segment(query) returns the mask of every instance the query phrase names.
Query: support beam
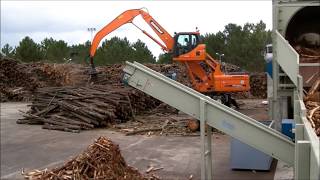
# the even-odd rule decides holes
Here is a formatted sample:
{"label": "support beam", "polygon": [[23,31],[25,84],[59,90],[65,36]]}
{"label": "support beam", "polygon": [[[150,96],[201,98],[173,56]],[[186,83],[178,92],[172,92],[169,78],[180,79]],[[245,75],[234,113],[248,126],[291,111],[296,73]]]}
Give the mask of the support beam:
{"label": "support beam", "polygon": [[213,169],[212,154],[213,154],[212,141],[213,137],[212,136],[212,127],[207,125],[206,127],[207,131],[207,150],[206,154],[207,164],[208,169],[207,167],[208,174],[207,179],[213,179]]}
{"label": "support beam", "polygon": [[207,175],[206,168],[206,147],[205,130],[205,102],[202,98],[200,101],[200,107],[199,105],[200,113],[200,122],[201,140],[201,180],[205,180],[206,178],[206,173]]}
{"label": "support beam", "polygon": [[201,179],[205,180],[206,179],[213,179],[212,168],[212,132],[211,134],[212,129],[207,123],[206,102],[204,99],[200,98],[200,120],[201,140],[201,161],[202,159],[201,166]]}
{"label": "support beam", "polygon": [[302,180],[306,180],[310,178],[310,141],[297,141],[296,146],[296,152],[295,157],[296,161],[295,168],[295,179]]}

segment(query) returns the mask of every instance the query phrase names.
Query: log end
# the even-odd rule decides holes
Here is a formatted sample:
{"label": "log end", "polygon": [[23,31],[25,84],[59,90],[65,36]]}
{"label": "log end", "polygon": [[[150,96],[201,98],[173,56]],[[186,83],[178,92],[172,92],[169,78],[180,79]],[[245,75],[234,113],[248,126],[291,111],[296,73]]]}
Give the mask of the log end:
{"label": "log end", "polygon": [[197,131],[198,129],[199,131],[200,126],[200,122],[198,120],[194,119],[189,119],[187,123],[187,127],[193,132]]}

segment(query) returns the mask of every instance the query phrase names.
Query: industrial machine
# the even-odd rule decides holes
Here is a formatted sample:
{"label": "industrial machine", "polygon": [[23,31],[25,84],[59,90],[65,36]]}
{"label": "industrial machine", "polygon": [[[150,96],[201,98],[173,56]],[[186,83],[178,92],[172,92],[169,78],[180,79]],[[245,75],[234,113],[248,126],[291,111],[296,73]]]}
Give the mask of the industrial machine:
{"label": "industrial machine", "polygon": [[303,54],[298,54],[297,45],[304,46],[310,48],[315,47],[320,45],[320,2],[317,0],[289,0],[285,1],[277,0],[273,0],[273,39],[272,78],[273,86],[271,105],[272,118],[275,122],[275,128],[281,131],[281,122],[285,119],[293,119],[295,146],[294,179],[320,179],[320,141],[307,118],[307,111],[303,100],[304,96],[304,90],[311,86],[317,79],[320,74],[320,62],[307,62],[302,60]]}
{"label": "industrial machine", "polygon": [[[319,33],[320,5],[320,1],[304,1],[292,0],[285,1],[273,0],[273,30],[272,85],[271,116],[275,123],[275,130],[241,113],[220,104],[210,98],[176,82],[138,63],[127,63],[124,69],[125,74],[123,79],[127,84],[148,94],[192,116],[200,121],[201,139],[201,179],[212,179],[212,140],[210,128],[214,127],[240,141],[247,144],[268,155],[284,162],[294,167],[294,179],[298,180],[303,179],[320,180],[320,141],[306,116],[306,108],[303,99],[303,88],[308,87],[308,83],[318,76],[320,63],[304,63],[299,61],[299,55],[293,47],[297,39],[311,33]],[[289,138],[280,133],[282,119],[294,118],[294,142]],[[309,67],[308,71],[302,70]],[[317,38],[313,41],[317,43]],[[310,69],[318,69],[313,71]]]}
{"label": "industrial machine", "polygon": [[[201,43],[200,34],[198,30],[195,32],[185,32],[175,33],[174,37],[171,36],[149,13],[142,9],[132,9],[124,12],[117,17],[111,22],[101,29],[95,36],[93,40],[90,52],[90,56],[92,68],[94,69],[93,58],[100,42],[104,37],[121,26],[127,23],[131,23],[139,29],[146,35],[159,45],[164,51],[173,54],[173,60],[182,63],[186,66],[192,85],[194,89],[213,98],[221,100],[222,103],[228,106],[232,104],[237,107],[236,103],[229,93],[234,92],[239,92],[248,91],[250,87],[249,82],[249,78],[248,74],[238,73],[227,74],[221,70],[221,64],[206,52],[206,45]],[[141,16],[157,35],[163,43],[160,42],[145,31],[133,23],[133,19],[139,15]]]}

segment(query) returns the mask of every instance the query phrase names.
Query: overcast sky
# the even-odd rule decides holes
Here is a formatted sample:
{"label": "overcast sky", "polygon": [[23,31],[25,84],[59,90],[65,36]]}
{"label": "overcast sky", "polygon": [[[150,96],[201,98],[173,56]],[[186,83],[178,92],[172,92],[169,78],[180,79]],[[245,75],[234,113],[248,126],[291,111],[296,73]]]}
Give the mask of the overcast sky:
{"label": "overcast sky", "polygon": [[[229,23],[235,23],[241,25],[247,22],[256,23],[262,20],[267,24],[267,29],[272,29],[272,1],[173,1],[74,1],[1,1],[1,48],[6,42],[15,47],[23,37],[28,36],[38,43],[46,37],[52,37],[57,40],[61,39],[67,42],[69,45],[74,44],[83,43],[91,38],[90,32],[86,31],[88,27],[93,27],[99,30],[108,23],[125,10],[146,7],[151,15],[172,35],[174,32],[189,31],[194,31],[197,26],[202,34],[211,32],[215,33],[223,30],[225,25]],[[114,36],[126,37],[132,42],[141,39],[151,49],[155,56],[162,52],[161,48],[131,24],[126,24],[106,37],[109,39]],[[148,32],[152,31],[139,16],[134,22],[139,26],[146,29]]]}

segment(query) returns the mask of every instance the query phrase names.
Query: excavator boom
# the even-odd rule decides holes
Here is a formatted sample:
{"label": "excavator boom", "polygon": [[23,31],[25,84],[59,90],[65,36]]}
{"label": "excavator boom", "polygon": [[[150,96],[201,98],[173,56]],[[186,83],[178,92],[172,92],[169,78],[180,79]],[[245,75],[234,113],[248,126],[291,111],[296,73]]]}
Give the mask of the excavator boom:
{"label": "excavator boom", "polygon": [[163,45],[153,37],[145,31],[140,28],[134,24],[134,25],[150,38],[156,42],[156,43],[162,47],[162,49],[168,52],[172,51],[174,44],[174,40],[172,36],[154,19],[153,19],[151,15],[145,11],[141,9],[132,9],[124,12],[117,17],[111,22],[101,29],[95,36],[92,42],[91,48],[90,51],[90,57],[93,58],[100,42],[103,38],[113,31],[117,29],[123,25],[129,23],[133,23],[133,20],[140,14],[145,21],[153,30],[163,42],[166,45]]}

